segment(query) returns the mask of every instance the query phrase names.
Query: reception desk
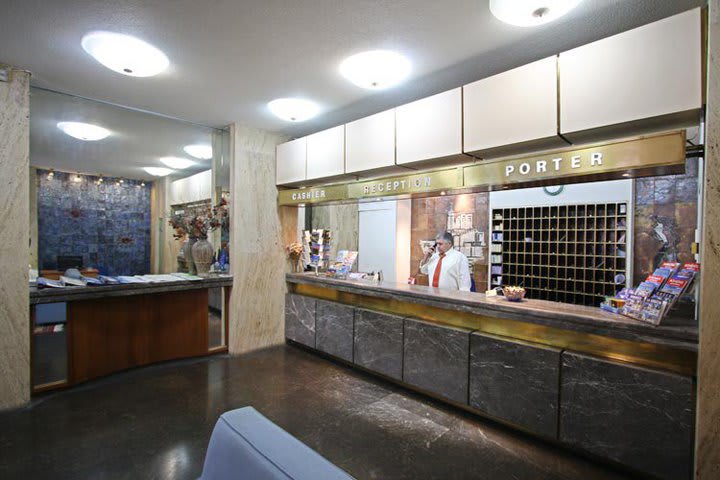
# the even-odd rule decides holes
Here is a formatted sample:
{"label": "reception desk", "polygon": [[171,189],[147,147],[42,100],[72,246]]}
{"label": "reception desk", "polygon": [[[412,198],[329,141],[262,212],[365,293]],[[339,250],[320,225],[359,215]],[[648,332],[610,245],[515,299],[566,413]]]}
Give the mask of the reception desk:
{"label": "reception desk", "polygon": [[[37,311],[53,305],[59,306],[65,351],[44,362],[57,368],[57,363],[67,362],[60,370],[65,371],[65,378],[48,382],[32,381],[36,391],[69,386],[130,368],[164,361],[211,354],[227,350],[225,344],[214,345],[210,338],[209,317],[215,309],[223,338],[227,329],[226,318],[222,313],[224,305],[213,305],[211,294],[219,289],[224,290],[231,287],[232,279],[227,277],[162,283],[108,285],[104,286],[31,289],[30,297],[32,324],[36,325]],[[35,349],[43,337],[34,334],[32,344]],[[212,295],[227,299],[229,295]],[[34,361],[40,357],[33,352]],[[34,364],[33,372],[39,372]]]}
{"label": "reception desk", "polygon": [[288,274],[289,293],[286,300],[286,339],[443,401],[591,456],[617,464],[635,472],[665,479],[690,479],[692,465],[698,332],[695,321],[672,319],[658,327],[593,308],[536,300],[514,303],[476,293],[449,291],[414,285],[338,280],[310,274]]}

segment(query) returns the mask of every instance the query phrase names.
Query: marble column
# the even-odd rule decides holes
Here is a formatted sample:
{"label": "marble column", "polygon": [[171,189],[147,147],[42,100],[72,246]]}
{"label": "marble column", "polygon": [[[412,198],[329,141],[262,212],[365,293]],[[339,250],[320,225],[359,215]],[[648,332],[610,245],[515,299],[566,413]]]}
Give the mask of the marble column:
{"label": "marble column", "polygon": [[698,366],[698,388],[695,471],[697,480],[720,479],[720,303],[717,298],[717,280],[720,275],[720,0],[710,0],[708,10],[708,48],[705,169],[703,210],[702,265],[700,288],[700,340]]}
{"label": "marble column", "polygon": [[233,276],[233,286],[230,301],[229,350],[231,354],[238,354],[284,342],[285,273],[291,269],[285,253],[285,245],[296,240],[297,222],[297,209],[293,207],[278,207],[275,180],[275,148],[277,144],[287,141],[287,137],[236,124],[231,126],[231,238],[230,257]]}
{"label": "marble column", "polygon": [[0,81],[0,210],[4,217],[0,225],[0,410],[21,406],[30,400],[30,341],[28,275],[29,205],[29,93],[30,73],[14,69],[9,82]]}

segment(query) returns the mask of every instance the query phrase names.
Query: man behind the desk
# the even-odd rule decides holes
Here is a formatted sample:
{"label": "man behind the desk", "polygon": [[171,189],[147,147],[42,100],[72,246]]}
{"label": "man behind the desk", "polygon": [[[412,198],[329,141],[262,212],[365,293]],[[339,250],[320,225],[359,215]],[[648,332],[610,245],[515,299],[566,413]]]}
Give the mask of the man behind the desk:
{"label": "man behind the desk", "polygon": [[429,276],[429,285],[433,287],[466,291],[470,291],[471,287],[471,281],[469,269],[469,263],[466,256],[453,248],[453,236],[447,231],[436,235],[436,248],[431,248],[426,251],[425,255],[420,264],[420,272]]}

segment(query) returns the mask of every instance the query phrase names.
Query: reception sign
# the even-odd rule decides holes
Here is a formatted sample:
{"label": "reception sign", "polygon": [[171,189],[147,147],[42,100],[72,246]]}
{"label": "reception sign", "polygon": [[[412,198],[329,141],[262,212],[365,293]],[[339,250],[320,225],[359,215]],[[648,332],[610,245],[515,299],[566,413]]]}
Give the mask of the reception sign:
{"label": "reception sign", "polygon": [[421,193],[453,189],[462,187],[462,170],[457,168],[398,177],[384,178],[370,181],[348,184],[348,197],[356,199],[406,194]]}
{"label": "reception sign", "polygon": [[279,205],[290,205],[370,198],[449,191],[456,189],[473,190],[487,190],[522,184],[537,185],[550,183],[558,184],[629,177],[677,173],[685,167],[685,135],[684,130],[670,133],[641,137],[610,143],[584,146],[580,148],[569,148],[531,156],[492,161],[481,161],[473,165],[423,173],[336,185],[279,191]]}

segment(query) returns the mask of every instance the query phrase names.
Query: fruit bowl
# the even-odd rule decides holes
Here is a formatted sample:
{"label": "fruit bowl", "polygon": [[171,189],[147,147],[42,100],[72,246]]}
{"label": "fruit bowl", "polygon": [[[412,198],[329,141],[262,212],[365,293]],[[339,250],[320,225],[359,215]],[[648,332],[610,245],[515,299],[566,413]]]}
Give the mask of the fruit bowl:
{"label": "fruit bowl", "polygon": [[518,302],[522,301],[526,293],[525,288],[521,287],[508,286],[503,288],[503,292],[505,297],[508,301],[514,302]]}

